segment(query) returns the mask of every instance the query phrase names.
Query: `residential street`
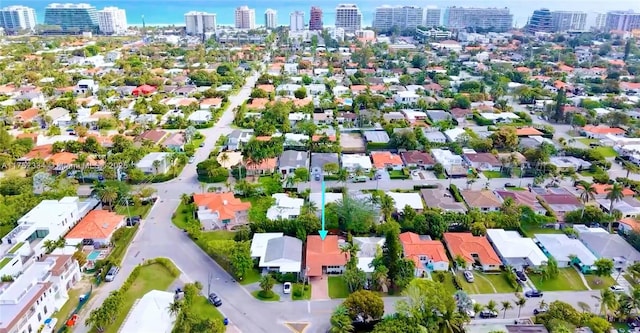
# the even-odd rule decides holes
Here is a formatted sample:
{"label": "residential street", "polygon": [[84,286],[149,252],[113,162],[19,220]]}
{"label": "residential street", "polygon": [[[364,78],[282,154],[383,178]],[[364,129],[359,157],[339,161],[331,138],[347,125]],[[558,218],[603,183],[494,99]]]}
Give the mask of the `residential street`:
{"label": "residential street", "polygon": [[[231,103],[216,125],[211,128],[199,131],[207,137],[204,146],[196,151],[194,163],[187,164],[180,176],[169,182],[154,185],[160,198],[140,227],[138,233],[129,248],[121,269],[114,282],[104,284],[96,291],[89,304],[81,314],[81,318],[74,332],[85,333],[90,329],[83,324],[90,310],[100,305],[110,292],[120,287],[135,266],[149,258],[166,257],[172,260],[184,274],[180,277],[184,281],[201,281],[206,288],[208,279],[211,278],[211,288],[223,298],[223,304],[219,309],[231,322],[230,326],[241,332],[262,332],[277,333],[291,332],[283,323],[288,322],[307,322],[312,325],[305,332],[325,332],[329,327],[329,317],[333,309],[343,300],[285,301],[270,303],[258,301],[253,297],[226,272],[188,238],[186,234],[171,224],[171,216],[178,206],[183,193],[200,192],[200,187],[196,175],[196,164],[207,158],[219,137],[230,133],[233,116],[233,109],[247,99],[258,76],[254,74],[237,95],[231,98]],[[466,179],[448,180],[415,180],[369,181],[365,183],[343,183],[332,181],[327,182],[327,186],[346,186],[351,190],[374,189],[388,190],[401,189],[412,189],[414,185],[439,184],[446,188],[451,182],[463,190],[468,187]],[[565,292],[545,293],[545,301],[563,300],[575,305],[580,301],[587,303],[596,311],[596,300],[591,296],[599,293],[590,292]],[[520,178],[516,179],[479,179],[470,187],[481,190],[488,182],[491,189],[502,188],[507,182],[522,188],[533,182],[533,178]],[[475,295],[471,297],[483,305],[492,299],[498,303],[505,300],[513,301],[516,297],[512,294],[493,294],[489,295]],[[529,299],[520,314],[528,317],[538,305],[541,299]],[[395,303],[401,297],[388,297],[384,299],[386,313],[394,313]],[[311,182],[298,184],[299,191],[310,187],[313,192],[320,191],[320,182]],[[517,318],[518,308],[507,311],[506,318]]]}

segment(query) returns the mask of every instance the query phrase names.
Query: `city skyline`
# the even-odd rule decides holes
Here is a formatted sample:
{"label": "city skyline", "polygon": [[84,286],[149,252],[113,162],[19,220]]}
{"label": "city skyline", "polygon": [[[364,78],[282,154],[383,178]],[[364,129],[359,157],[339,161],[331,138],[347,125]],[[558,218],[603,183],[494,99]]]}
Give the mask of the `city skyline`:
{"label": "city skyline", "polygon": [[[160,25],[183,24],[183,14],[189,11],[201,11],[217,13],[219,24],[226,25],[234,25],[234,9],[243,3],[226,0],[216,1],[216,5],[211,5],[211,2],[203,0],[193,0],[186,3],[173,0],[139,0],[134,7],[131,2],[115,1],[106,3],[102,1],[96,3],[96,7],[109,6],[116,6],[126,10],[128,22],[133,25],[141,25],[143,15],[147,24]],[[524,27],[534,10],[542,8],[547,8],[553,11],[568,10],[575,10],[575,6],[564,2],[560,3],[549,0],[541,0],[536,2],[519,4],[515,6],[510,2],[502,0],[485,1],[481,6],[476,1],[464,0],[453,2],[442,0],[433,0],[424,3],[421,7],[435,7],[443,9],[448,6],[471,7],[475,6],[492,7],[512,6],[511,10],[514,15],[514,21],[517,27]],[[348,1],[331,1],[318,4],[299,2],[290,2],[273,7],[273,2],[258,0],[250,5],[259,13],[263,13],[268,8],[272,8],[286,15],[296,10],[303,10],[306,18],[312,5],[318,7],[324,12],[324,25],[334,25],[335,5]],[[589,13],[634,9],[636,12],[640,11],[640,5],[634,0],[623,0],[604,4],[595,0],[587,0],[581,2],[580,10]],[[359,6],[362,12],[365,25],[372,24],[375,8],[384,5],[415,5],[410,2],[394,2],[386,0],[372,0],[367,2],[349,1]],[[38,23],[43,21],[45,7],[55,1],[47,0],[4,0],[2,6],[24,5],[35,9]],[[144,6],[148,2],[151,6]]]}

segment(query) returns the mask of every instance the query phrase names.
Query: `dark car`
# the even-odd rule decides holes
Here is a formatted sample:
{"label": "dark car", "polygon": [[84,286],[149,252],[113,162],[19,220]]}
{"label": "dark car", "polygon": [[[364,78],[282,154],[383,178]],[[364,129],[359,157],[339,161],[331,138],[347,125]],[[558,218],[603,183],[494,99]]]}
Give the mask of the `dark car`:
{"label": "dark car", "polygon": [[208,301],[215,306],[218,307],[222,305],[222,302],[220,298],[215,293],[211,293],[208,297]]}
{"label": "dark car", "polygon": [[494,311],[486,310],[486,309],[482,311],[481,311],[479,315],[480,318],[496,318],[498,317],[498,313]]}
{"label": "dark car", "polygon": [[526,297],[542,297],[543,295],[544,294],[540,291],[536,290],[528,290],[530,291],[526,291],[525,294]]}
{"label": "dark car", "polygon": [[524,282],[528,281],[527,280],[527,278],[524,272],[522,271],[516,271],[516,274],[518,278],[519,279]]}

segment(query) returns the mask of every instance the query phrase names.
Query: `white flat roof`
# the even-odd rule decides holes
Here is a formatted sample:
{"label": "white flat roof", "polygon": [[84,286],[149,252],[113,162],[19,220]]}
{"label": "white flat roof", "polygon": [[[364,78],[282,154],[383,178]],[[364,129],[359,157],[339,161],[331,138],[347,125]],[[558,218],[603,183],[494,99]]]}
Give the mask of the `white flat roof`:
{"label": "white flat roof", "polygon": [[564,234],[535,234],[534,237],[546,251],[558,261],[571,261],[570,256],[575,255],[583,265],[592,266],[597,258],[595,256],[582,242],[577,239],[572,239]]}
{"label": "white flat roof", "polygon": [[170,154],[171,153],[161,152],[152,152],[143,157],[136,165],[136,167],[141,168],[148,168],[153,166],[153,162],[157,160],[167,159],[167,158]]}
{"label": "white flat roof", "polygon": [[516,231],[507,231],[503,229],[488,229],[486,233],[488,238],[502,257],[506,259],[513,258],[521,259],[524,258],[528,258],[534,265],[538,266],[547,261],[548,259],[542,251],[531,238],[524,238]]}
{"label": "white flat roof", "polygon": [[[325,205],[337,202],[343,199],[343,194],[341,193],[325,193]],[[322,209],[322,193],[318,192],[314,193],[310,193],[309,197],[309,201],[314,203],[318,209]]]}
{"label": "white flat roof", "polygon": [[366,155],[356,154],[343,154],[342,157],[342,162],[343,166],[350,167],[360,166],[364,169],[369,169],[372,167],[372,163],[370,157]]}
{"label": "white flat roof", "polygon": [[389,192],[385,193],[394,199],[396,209],[401,212],[407,204],[413,209],[418,210],[424,210],[424,204],[421,195],[418,193],[407,193]]}
{"label": "white flat roof", "polygon": [[268,242],[271,239],[282,237],[285,235],[281,232],[277,233],[258,233],[254,234],[251,244],[251,256],[255,258],[256,257],[264,257]]}
{"label": "white flat roof", "polygon": [[146,294],[136,303],[127,316],[125,321],[121,327],[119,333],[126,333],[150,332],[159,333],[171,333],[174,322],[174,318],[169,314],[168,307],[174,300],[174,294],[170,292],[156,290],[152,290]]}

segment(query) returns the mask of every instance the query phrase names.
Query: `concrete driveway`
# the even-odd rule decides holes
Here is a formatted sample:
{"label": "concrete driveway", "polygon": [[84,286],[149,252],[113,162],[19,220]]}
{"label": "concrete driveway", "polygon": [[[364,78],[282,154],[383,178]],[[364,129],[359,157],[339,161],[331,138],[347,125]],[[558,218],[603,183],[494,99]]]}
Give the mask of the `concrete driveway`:
{"label": "concrete driveway", "polygon": [[311,300],[325,300],[330,299],[328,292],[328,279],[326,276],[320,277],[310,278],[310,284],[312,288],[311,293]]}

